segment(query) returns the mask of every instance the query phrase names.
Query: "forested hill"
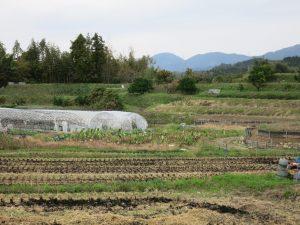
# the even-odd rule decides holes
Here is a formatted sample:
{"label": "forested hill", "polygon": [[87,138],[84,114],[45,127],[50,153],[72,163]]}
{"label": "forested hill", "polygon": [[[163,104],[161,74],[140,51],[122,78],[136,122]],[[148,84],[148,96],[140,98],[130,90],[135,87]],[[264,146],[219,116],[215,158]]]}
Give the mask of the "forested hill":
{"label": "forested hill", "polygon": [[236,75],[243,74],[247,72],[249,67],[253,65],[255,61],[255,59],[251,59],[246,61],[235,63],[237,64],[222,64],[218,66],[211,69],[210,72],[214,74],[221,75]]}
{"label": "forested hill", "polygon": [[[262,60],[262,58],[256,58],[238,63],[234,64],[222,64],[219,66],[215,67],[209,71],[211,74],[218,75],[241,75],[247,72],[249,68],[253,65],[256,60]],[[296,56],[292,57],[288,57],[281,60],[276,60],[271,61],[274,65],[274,69],[278,72],[287,72],[287,70],[298,71],[300,68],[300,57]]]}

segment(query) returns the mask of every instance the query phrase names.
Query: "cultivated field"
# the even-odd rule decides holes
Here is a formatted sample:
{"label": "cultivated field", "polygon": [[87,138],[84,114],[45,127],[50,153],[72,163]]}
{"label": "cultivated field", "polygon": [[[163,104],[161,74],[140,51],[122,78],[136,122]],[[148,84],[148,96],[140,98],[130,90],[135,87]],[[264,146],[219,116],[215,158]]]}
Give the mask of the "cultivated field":
{"label": "cultivated field", "polygon": [[[239,83],[199,84],[200,93],[189,97],[178,93],[171,94],[166,92],[163,87],[156,87],[154,92],[136,96],[128,94],[120,85],[104,85],[119,92],[126,110],[141,113],[151,125],[145,132],[139,131],[128,132],[111,130],[89,130],[70,134],[30,131],[12,130],[5,134],[0,134],[0,223],[7,224],[120,224],[137,225],[160,224],[299,224],[300,218],[300,185],[292,180],[279,178],[276,174],[278,160],[282,157],[292,158],[299,155],[299,149],[290,145],[288,137],[281,140],[283,144],[274,145],[250,146],[245,142],[246,134],[245,129],[251,127],[272,131],[299,131],[300,105],[299,84],[285,83],[270,83],[259,93],[252,87],[245,83],[245,91],[237,91]],[[102,85],[90,84],[73,84],[69,85],[49,84],[33,84],[18,87],[12,86],[0,90],[0,95],[5,97],[7,101],[1,107],[33,108],[86,109],[72,103],[76,97]],[[64,107],[53,105],[53,97],[58,95],[70,99],[70,105]],[[209,88],[222,88],[221,96],[212,96],[206,93]],[[258,141],[271,142],[270,138],[262,138]],[[15,100],[23,98],[22,104],[17,105]]]}
{"label": "cultivated field", "polygon": [[[290,206],[299,199],[299,186],[291,180],[278,178],[274,174],[279,157],[189,157],[173,151],[174,156],[166,157],[158,157],[155,153],[135,151],[134,156],[130,157],[132,153],[123,150],[118,157],[107,157],[115,154],[115,150],[106,150],[99,158],[90,157],[88,148],[71,152],[68,158],[62,158],[55,154],[56,150],[48,151],[40,149],[32,150],[5,150],[1,152],[0,165],[0,200],[1,222],[9,224],[21,223],[26,224],[36,224],[40,222],[47,224],[186,224],[215,224],[224,221],[228,224],[240,223],[241,224],[296,224],[298,219],[299,205]],[[274,208],[271,212],[268,207]]]}

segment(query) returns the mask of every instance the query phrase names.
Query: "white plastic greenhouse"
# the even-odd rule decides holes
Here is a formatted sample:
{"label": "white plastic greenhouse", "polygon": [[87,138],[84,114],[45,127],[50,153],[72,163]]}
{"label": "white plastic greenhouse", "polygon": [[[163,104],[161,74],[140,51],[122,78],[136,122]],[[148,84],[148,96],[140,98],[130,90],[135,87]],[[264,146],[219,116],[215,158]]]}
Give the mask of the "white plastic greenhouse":
{"label": "white plastic greenhouse", "polygon": [[88,111],[66,110],[51,110],[29,109],[20,109],[0,108],[0,130],[7,129],[41,130],[42,131],[59,131],[68,132],[77,131],[90,128],[109,129],[120,129],[129,131],[136,128],[137,129],[145,130],[148,125],[147,121],[143,117],[136,113],[116,111]]}

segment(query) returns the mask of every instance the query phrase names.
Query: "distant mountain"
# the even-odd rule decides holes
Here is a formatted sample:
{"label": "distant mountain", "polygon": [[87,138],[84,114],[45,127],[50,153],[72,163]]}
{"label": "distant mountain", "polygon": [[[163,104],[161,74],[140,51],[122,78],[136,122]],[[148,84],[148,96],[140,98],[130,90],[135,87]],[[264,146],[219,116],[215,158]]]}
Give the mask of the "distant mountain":
{"label": "distant mountain", "polygon": [[153,63],[154,61],[154,66],[158,68],[167,70],[172,71],[179,71],[181,72],[186,70],[185,60],[178,56],[174,54],[170,53],[161,53],[152,57]]}
{"label": "distant mountain", "polygon": [[272,52],[266,53],[263,57],[270,60],[281,60],[287,57],[296,56],[300,56],[300,44],[285,48]]}
{"label": "distant mountain", "polygon": [[[182,72],[189,68],[198,71],[208,70],[213,68],[222,64],[233,64],[249,60],[253,58],[249,56],[237,54],[229,54],[218,52],[211,52],[213,53],[199,54],[194,56],[186,60],[185,60],[178,56],[174,54],[170,53],[161,53],[153,56],[152,58],[154,62],[154,66],[158,68],[173,71]],[[294,56],[300,56],[300,44],[290,47],[286,48],[276,51],[267,53],[262,56],[258,56],[271,60],[281,60],[284,58]]]}
{"label": "distant mountain", "polygon": [[155,55],[152,57],[155,67],[172,71],[184,72],[188,68],[198,71],[203,70],[208,70],[212,68],[221,64],[232,64],[250,59],[251,57],[243,55],[233,54],[228,54],[217,52],[211,52],[213,53],[199,54],[194,56],[186,60],[185,60],[178,56],[174,54],[170,53],[162,53]]}
{"label": "distant mountain", "polygon": [[243,55],[233,54],[227,54],[219,52],[211,52],[213,53],[199,54],[197,55],[192,57],[187,60],[186,61],[186,66],[189,68],[193,68],[191,69],[199,71],[202,70],[208,70],[212,68],[221,64],[232,64],[243,61],[251,59],[251,57]]}

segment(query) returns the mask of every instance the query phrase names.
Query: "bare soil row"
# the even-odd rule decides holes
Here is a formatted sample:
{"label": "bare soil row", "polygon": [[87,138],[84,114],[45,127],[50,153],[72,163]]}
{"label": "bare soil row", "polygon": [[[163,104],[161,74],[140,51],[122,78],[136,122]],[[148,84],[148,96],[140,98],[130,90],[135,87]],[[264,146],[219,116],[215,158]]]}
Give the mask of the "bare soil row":
{"label": "bare soil row", "polygon": [[242,172],[263,170],[265,171],[270,170],[274,170],[278,159],[270,157],[268,158],[249,157],[247,158],[208,158],[186,159],[120,159],[98,160],[50,160],[6,159],[4,158],[0,159],[0,173],[59,173],[63,174],[68,173],[113,173],[134,174],[157,173],[193,173],[198,172],[202,173],[213,172]]}

